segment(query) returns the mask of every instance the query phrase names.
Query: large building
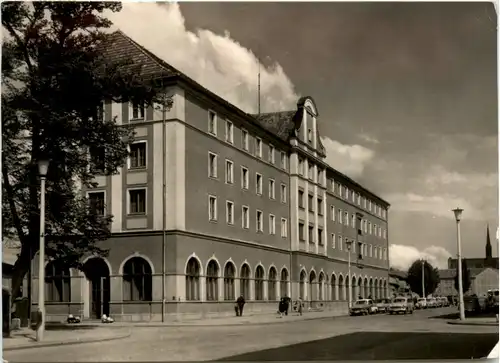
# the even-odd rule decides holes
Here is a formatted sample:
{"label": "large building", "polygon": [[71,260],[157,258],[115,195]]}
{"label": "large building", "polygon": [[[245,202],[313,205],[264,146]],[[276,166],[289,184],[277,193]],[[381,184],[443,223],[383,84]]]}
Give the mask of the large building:
{"label": "large building", "polygon": [[[97,188],[84,191],[100,212],[113,214],[112,238],[103,243],[110,250],[108,258],[89,256],[84,260],[83,272],[48,262],[46,269],[46,308],[48,320],[59,320],[70,313],[93,319],[107,313],[117,320],[160,320],[163,314],[167,319],[232,314],[235,299],[242,293],[247,302],[244,310],[251,313],[276,312],[278,299],[283,296],[302,297],[309,307],[327,309],[340,314],[346,313],[348,294],[378,297],[386,296],[388,287],[388,203],[325,162],[326,152],[321,142],[320,120],[317,106],[311,97],[301,97],[295,110],[257,115],[248,115],[181,73],[120,32],[115,32],[107,48],[107,55],[115,57],[127,56],[141,64],[142,72],[152,77],[161,77],[173,104],[164,117],[156,108],[133,104],[104,103],[104,117],[135,128],[136,138],[130,146],[130,159],[117,176],[96,176]],[[347,274],[350,253],[351,277]],[[32,298],[37,302],[37,291]]]}

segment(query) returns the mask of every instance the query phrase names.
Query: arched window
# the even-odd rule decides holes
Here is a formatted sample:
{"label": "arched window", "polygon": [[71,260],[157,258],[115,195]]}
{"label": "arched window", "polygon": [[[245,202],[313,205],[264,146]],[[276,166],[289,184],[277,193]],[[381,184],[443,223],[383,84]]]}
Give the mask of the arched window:
{"label": "arched window", "polygon": [[[340,290],[340,300],[347,300],[346,293],[346,287],[344,284],[344,279],[342,275],[340,275],[339,278],[338,287]],[[339,297],[338,295],[337,293],[337,297]]]}
{"label": "arched window", "polygon": [[304,300],[305,298],[306,290],[305,292],[306,284],[305,286],[307,275],[306,277],[306,272],[303,270],[300,275],[300,282],[299,297]]}
{"label": "arched window", "polygon": [[323,272],[321,272],[319,276],[319,299],[320,301],[324,300],[324,287],[325,277]]}
{"label": "arched window", "polygon": [[288,292],[287,293],[288,277],[288,272],[286,268],[284,268],[281,270],[280,287],[280,297],[284,297],[287,296]]}
{"label": "arched window", "polygon": [[45,300],[49,302],[71,302],[71,280],[69,268],[65,267],[62,263],[54,261],[50,261],[47,265],[45,269]]}
{"label": "arched window", "polygon": [[206,281],[206,297],[207,301],[214,301],[218,300],[218,275],[219,271],[216,261],[211,260],[207,266]]}
{"label": "arched window", "polygon": [[186,300],[191,301],[195,301],[200,300],[200,295],[199,291],[200,287],[200,266],[197,260],[193,256],[188,262],[186,269]]}
{"label": "arched window", "polygon": [[250,269],[248,265],[244,264],[241,269],[240,280],[240,286],[241,296],[242,294],[245,299],[250,299]]}
{"label": "arched window", "polygon": [[276,297],[277,277],[277,273],[275,268],[271,267],[269,271],[268,282],[268,300],[273,301],[277,299]]}
{"label": "arched window", "polygon": [[152,274],[151,267],[147,261],[140,257],[134,257],[128,260],[127,260],[123,268],[123,301],[152,301]]}
{"label": "arched window", "polygon": [[335,274],[332,273],[331,280],[331,297],[332,301],[334,301],[339,300],[338,296],[338,292],[337,281]]}
{"label": "arched window", "polygon": [[261,266],[257,266],[255,273],[255,300],[264,300],[264,270]]}
{"label": "arched window", "polygon": [[312,301],[316,301],[317,299],[317,288],[318,286],[316,277],[316,273],[313,271],[311,271],[309,275],[309,293],[308,300]]}
{"label": "arched window", "polygon": [[235,285],[234,281],[235,277],[235,269],[233,264],[229,262],[228,262],[225,267],[224,272],[224,299],[227,300],[235,300]]}

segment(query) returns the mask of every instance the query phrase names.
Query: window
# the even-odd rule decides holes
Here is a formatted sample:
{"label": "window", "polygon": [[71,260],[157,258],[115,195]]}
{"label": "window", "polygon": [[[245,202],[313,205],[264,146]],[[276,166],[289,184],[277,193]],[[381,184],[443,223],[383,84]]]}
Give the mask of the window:
{"label": "window", "polygon": [[104,172],[106,168],[106,155],[105,148],[103,147],[91,147],[89,150],[90,158],[91,172],[97,174],[105,173]]}
{"label": "window", "polygon": [[100,102],[97,108],[97,120],[103,121],[105,118],[105,102]]}
{"label": "window", "polygon": [[197,260],[193,256],[188,262],[186,269],[186,301],[196,301],[200,299],[200,266]]}
{"label": "window", "polygon": [[374,252],[373,256],[374,258],[378,258],[378,249],[376,245],[374,248]]}
{"label": "window", "polygon": [[217,219],[217,198],[214,196],[209,196],[209,220],[212,221],[216,221]]}
{"label": "window", "polygon": [[89,202],[89,206],[91,213],[96,214],[94,215],[104,216],[105,214],[105,192],[103,191],[101,192],[88,192],[87,195]]}
{"label": "window", "polygon": [[330,186],[329,184],[332,193],[335,193],[335,181],[333,179],[329,179]]}
{"label": "window", "polygon": [[334,233],[332,233],[331,236],[332,248],[335,249],[336,247],[336,237]]}
{"label": "window", "polygon": [[208,132],[214,135],[217,135],[217,115],[215,112],[211,111],[209,111],[208,114]]}
{"label": "window", "polygon": [[387,239],[387,231],[385,228],[383,231],[383,238],[386,239]]}
{"label": "window", "polygon": [[271,235],[275,235],[275,216],[271,214],[269,216],[269,232]]}
{"label": "window", "polygon": [[367,201],[366,197],[363,197],[363,206],[366,210],[367,206]]}
{"label": "window", "polygon": [[227,224],[232,225],[234,224],[234,203],[230,201],[226,201],[226,220]]}
{"label": "window", "polygon": [[298,202],[299,208],[304,209],[304,191],[302,190],[298,190]]}
{"label": "window", "polygon": [[288,272],[284,267],[281,272],[280,287],[280,296],[283,297],[287,296],[288,277]]}
{"label": "window", "polygon": [[351,227],[354,228],[356,227],[356,219],[355,214],[352,214],[351,217]]}
{"label": "window", "polygon": [[304,172],[304,160],[301,158],[299,158],[298,163],[298,174],[302,176],[303,176]]}
{"label": "window", "polygon": [[308,179],[312,181],[314,176],[313,173],[314,173],[313,170],[313,165],[311,164],[309,164],[308,169]]}
{"label": "window", "polygon": [[305,236],[304,223],[300,222],[299,223],[299,240],[301,241],[305,241]]}
{"label": "window", "polygon": [[258,173],[256,173],[256,194],[258,195],[262,195],[263,190],[262,179],[262,175]]}
{"label": "window", "polygon": [[360,193],[357,193],[357,204],[360,205],[361,205],[361,197]]}
{"label": "window", "polygon": [[309,231],[309,243],[314,243],[314,228],[313,226],[309,226],[308,233]]}
{"label": "window", "polygon": [[286,186],[285,184],[281,184],[281,201],[282,203],[286,203],[287,201],[287,193]]}
{"label": "window", "polygon": [[344,212],[344,224],[347,226],[349,226],[349,214],[348,212]]}
{"label": "window", "polygon": [[213,178],[217,178],[217,155],[213,153],[209,152],[208,156],[209,160],[209,177]]}
{"label": "window", "polygon": [[371,243],[369,246],[369,257],[373,257],[373,247]]}
{"label": "window", "polygon": [[242,147],[245,151],[249,151],[249,135],[247,131],[243,129],[242,130]]}
{"label": "window", "polygon": [[242,206],[242,228],[247,229],[249,228],[249,207],[247,206]]}
{"label": "window", "polygon": [[138,189],[129,189],[129,214],[146,214],[146,190],[145,188],[142,188]]}
{"label": "window", "polygon": [[347,201],[349,198],[349,190],[347,186],[345,186],[344,195],[344,197]]}
{"label": "window", "polygon": [[226,159],[226,171],[225,169],[226,177],[226,183],[231,184],[234,182],[234,166],[232,161]]}
{"label": "window", "polygon": [[312,135],[312,129],[309,128],[308,131],[308,142],[311,143],[312,143],[313,135],[312,137],[313,133]]}
{"label": "window", "polygon": [[335,221],[335,208],[332,204],[332,206],[330,206],[330,217],[331,221]]}
{"label": "window", "polygon": [[271,267],[269,271],[268,284],[268,299],[269,301],[273,301],[277,299],[276,297],[277,277],[277,273],[275,268]]}
{"label": "window", "polygon": [[235,299],[235,269],[233,264],[229,262],[228,262],[225,267],[224,272],[224,300],[229,301],[234,301]]}
{"label": "window", "polygon": [[282,238],[286,238],[287,236],[288,228],[287,223],[287,219],[283,218],[281,220],[281,236]]}
{"label": "window", "polygon": [[218,279],[219,269],[215,260],[211,260],[207,266],[206,281],[206,301],[218,301]]}
{"label": "window", "polygon": [[384,260],[387,260],[387,250],[388,249],[384,248],[383,257]]}
{"label": "window", "polygon": [[351,191],[351,199],[354,204],[355,201],[355,193],[352,189]]}
{"label": "window", "polygon": [[276,163],[275,162],[275,149],[273,145],[269,145],[269,152],[268,161],[272,164]]}
{"label": "window", "polygon": [[142,168],[146,168],[147,162],[146,154],[147,150],[146,146],[146,142],[134,142],[136,143],[132,143],[129,147],[130,153],[130,161],[129,168],[131,169]]}
{"label": "window", "polygon": [[314,195],[309,194],[308,197],[308,209],[311,213],[312,212],[314,211],[313,196]]}
{"label": "window", "polygon": [[255,300],[263,300],[264,298],[264,270],[261,266],[257,266],[255,273]]}
{"label": "window", "polygon": [[338,238],[338,249],[342,251],[343,249],[343,240],[342,236],[339,235]]}
{"label": "window", "polygon": [[286,170],[287,166],[287,157],[285,152],[281,151],[280,154],[280,159],[281,157],[280,164],[282,169]]}
{"label": "window", "polygon": [[371,222],[368,222],[368,226],[369,234],[372,234],[372,226]]}
{"label": "window", "polygon": [[343,222],[343,217],[342,219],[343,214],[341,209],[339,209],[338,212],[338,221],[341,225]]}
{"label": "window", "polygon": [[318,228],[318,243],[321,247],[322,246],[324,245],[323,238],[323,230],[320,228]]}
{"label": "window", "polygon": [[263,215],[262,211],[258,210],[256,212],[256,228],[257,232],[263,232]]}
{"label": "window", "polygon": [[272,179],[270,179],[269,182],[269,198],[272,200],[276,199],[275,198],[275,181]]}
{"label": "window", "polygon": [[318,169],[317,176],[317,183],[321,185],[323,184],[322,181],[322,171]]}
{"label": "window", "polygon": [[323,214],[323,200],[320,198],[317,199],[318,211],[318,215],[322,216]]}
{"label": "window", "polygon": [[144,258],[138,257],[133,257],[126,262],[123,268],[123,301],[152,301],[152,270],[150,265]]}
{"label": "window", "polygon": [[242,185],[242,189],[248,190],[249,188],[249,173],[247,168],[243,167],[241,168],[242,182],[241,180]]}
{"label": "window", "polygon": [[250,269],[248,265],[244,264],[241,269],[240,278],[240,291],[242,296],[247,300],[251,299],[250,298]]}
{"label": "window", "polygon": [[257,157],[262,158],[262,141],[261,139],[256,137],[256,148],[255,153]]}
{"label": "window", "polygon": [[342,197],[342,185],[339,183],[337,183],[337,188],[339,196]]}
{"label": "window", "polygon": [[369,201],[369,210],[371,213],[372,209],[372,203],[370,199]]}
{"label": "window", "polygon": [[234,130],[233,123],[229,121],[226,120],[225,135],[225,141],[232,144],[234,141]]}
{"label": "window", "polygon": [[45,287],[46,295],[45,300],[49,302],[71,302],[71,280],[69,268],[65,267],[61,262],[51,261],[45,266]]}
{"label": "window", "polygon": [[131,120],[135,120],[144,119],[145,117],[145,109],[144,104],[141,104],[136,102],[132,102],[132,116]]}

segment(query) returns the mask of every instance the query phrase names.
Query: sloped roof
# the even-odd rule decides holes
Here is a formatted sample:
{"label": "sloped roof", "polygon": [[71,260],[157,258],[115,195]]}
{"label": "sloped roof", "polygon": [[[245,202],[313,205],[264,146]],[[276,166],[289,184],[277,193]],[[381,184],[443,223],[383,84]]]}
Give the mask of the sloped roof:
{"label": "sloped roof", "polygon": [[255,118],[260,125],[286,142],[291,133],[295,128],[295,120],[299,113],[296,109],[295,111],[288,111],[265,113],[250,115]]}
{"label": "sloped roof", "polygon": [[[456,269],[442,269],[444,270],[439,270],[439,273],[440,279],[454,279],[456,275],[457,271]],[[469,270],[471,278],[473,278],[480,274],[482,272],[488,268],[469,268]]]}

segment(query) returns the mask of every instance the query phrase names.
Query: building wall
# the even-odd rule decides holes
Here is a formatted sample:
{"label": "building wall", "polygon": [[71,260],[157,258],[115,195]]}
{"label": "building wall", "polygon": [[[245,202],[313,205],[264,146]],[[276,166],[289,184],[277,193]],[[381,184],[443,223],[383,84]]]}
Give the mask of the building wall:
{"label": "building wall", "polygon": [[486,295],[488,290],[495,289],[499,289],[499,275],[498,270],[488,268],[483,271],[474,278],[471,285],[471,291],[477,295],[480,296]]}

